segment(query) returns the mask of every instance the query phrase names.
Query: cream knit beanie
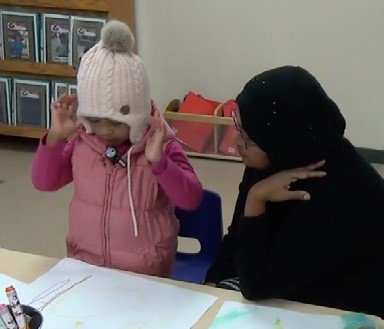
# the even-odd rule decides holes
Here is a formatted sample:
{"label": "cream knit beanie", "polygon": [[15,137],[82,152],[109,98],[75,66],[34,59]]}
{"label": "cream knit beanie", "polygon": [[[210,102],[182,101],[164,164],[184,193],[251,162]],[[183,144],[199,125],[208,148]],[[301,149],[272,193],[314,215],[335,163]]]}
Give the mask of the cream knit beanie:
{"label": "cream knit beanie", "polygon": [[151,102],[148,79],[142,60],[131,51],[134,41],[132,33],[127,24],[114,20],[107,23],[101,31],[101,41],[83,55],[77,75],[78,115],[79,119],[84,125],[88,133],[92,133],[87,117],[105,118],[124,123],[130,126],[130,142],[136,144],[143,138],[148,128],[148,123],[151,112]]}

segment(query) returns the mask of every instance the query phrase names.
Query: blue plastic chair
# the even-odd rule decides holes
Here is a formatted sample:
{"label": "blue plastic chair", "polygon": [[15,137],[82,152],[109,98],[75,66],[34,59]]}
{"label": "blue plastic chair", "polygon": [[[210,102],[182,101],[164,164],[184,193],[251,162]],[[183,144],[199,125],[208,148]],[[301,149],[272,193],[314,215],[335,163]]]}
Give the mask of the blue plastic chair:
{"label": "blue plastic chair", "polygon": [[171,278],[176,280],[197,283],[203,283],[207,270],[212,264],[222,243],[223,234],[222,211],[221,196],[215,192],[204,189],[202,201],[198,209],[191,211],[186,211],[176,208],[176,215],[180,222],[180,230],[178,235],[181,237],[194,238],[200,242],[201,248],[198,253],[177,252],[175,264]]}

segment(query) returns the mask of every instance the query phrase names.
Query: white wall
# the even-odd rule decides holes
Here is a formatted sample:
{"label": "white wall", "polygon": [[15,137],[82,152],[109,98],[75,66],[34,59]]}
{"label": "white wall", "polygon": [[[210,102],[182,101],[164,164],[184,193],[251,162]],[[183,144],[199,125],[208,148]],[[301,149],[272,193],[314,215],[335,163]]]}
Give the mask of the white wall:
{"label": "white wall", "polygon": [[281,65],[291,64],[303,66],[316,76],[344,113],[348,124],[347,135],[356,146],[384,149],[384,115],[383,106],[384,84],[384,0],[140,0],[136,2],[138,51],[146,63],[151,82],[152,95],[160,107],[165,106],[170,99],[181,98],[191,89],[207,97],[222,101],[235,97],[250,78],[261,71]]}

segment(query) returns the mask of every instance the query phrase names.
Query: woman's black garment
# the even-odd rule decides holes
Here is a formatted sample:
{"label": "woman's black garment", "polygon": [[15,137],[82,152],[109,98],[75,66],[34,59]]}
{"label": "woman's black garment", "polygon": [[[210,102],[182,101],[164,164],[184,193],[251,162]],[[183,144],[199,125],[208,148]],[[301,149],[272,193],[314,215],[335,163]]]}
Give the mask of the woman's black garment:
{"label": "woman's black garment", "polygon": [[276,203],[268,203],[266,213],[260,217],[246,218],[242,216],[248,190],[262,177],[255,169],[246,168],[240,187],[233,220],[217,260],[207,273],[206,281],[217,283],[224,279],[239,277],[241,291],[245,298],[253,300],[278,298],[372,314],[384,317],[384,310],[382,302],[384,291],[383,276],[381,270],[384,265],[384,247],[382,242],[384,233],[384,196],[383,181],[374,168],[363,159],[348,141],[344,140],[335,152],[328,158],[325,168],[327,177],[301,181],[292,185],[292,189],[308,191],[313,198],[309,201],[295,201]]}

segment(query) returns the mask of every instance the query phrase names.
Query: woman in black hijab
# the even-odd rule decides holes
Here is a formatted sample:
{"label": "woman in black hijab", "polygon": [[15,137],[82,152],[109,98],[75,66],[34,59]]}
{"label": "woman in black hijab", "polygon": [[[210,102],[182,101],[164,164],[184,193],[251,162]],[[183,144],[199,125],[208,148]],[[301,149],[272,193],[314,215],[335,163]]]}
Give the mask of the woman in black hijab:
{"label": "woman in black hijab", "polygon": [[384,294],[383,275],[380,270],[384,264],[384,246],[381,241],[384,233],[384,194],[383,181],[373,167],[362,158],[351,143],[344,137],[345,121],[337,106],[327,95],[317,80],[305,70],[299,67],[285,66],[264,72],[250,80],[236,99],[239,108],[233,113],[237,131],[235,139],[246,168],[240,186],[232,223],[224,239],[222,248],[215,262],[206,275],[206,284],[232,289],[239,289],[245,298],[253,300],[278,298],[372,314],[384,317],[384,309],[382,301]]}

